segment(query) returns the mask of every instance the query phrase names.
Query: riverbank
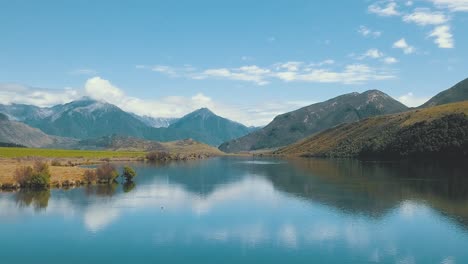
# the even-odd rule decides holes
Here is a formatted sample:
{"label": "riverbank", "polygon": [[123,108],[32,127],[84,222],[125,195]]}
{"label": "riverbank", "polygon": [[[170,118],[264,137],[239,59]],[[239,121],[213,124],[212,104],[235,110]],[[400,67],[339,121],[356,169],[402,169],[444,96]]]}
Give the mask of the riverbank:
{"label": "riverbank", "polygon": [[153,152],[131,151],[107,151],[44,149],[20,148],[0,148],[0,190],[12,190],[20,188],[19,184],[15,179],[15,172],[18,168],[30,166],[32,167],[37,160],[48,163],[50,172],[50,188],[77,186],[88,184],[84,175],[89,168],[85,168],[82,166],[91,165],[96,165],[104,163],[141,162],[158,162],[183,161],[205,159],[217,156],[222,156],[226,154],[219,152],[207,151],[203,149],[198,150],[194,149],[189,150],[181,147],[170,152]]}

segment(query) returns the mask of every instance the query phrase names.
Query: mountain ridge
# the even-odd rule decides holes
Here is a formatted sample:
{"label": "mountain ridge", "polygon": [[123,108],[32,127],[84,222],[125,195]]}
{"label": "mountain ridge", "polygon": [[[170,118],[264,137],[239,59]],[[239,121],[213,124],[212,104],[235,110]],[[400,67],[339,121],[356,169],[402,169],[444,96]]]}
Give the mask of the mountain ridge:
{"label": "mountain ridge", "polygon": [[439,93],[430,99],[425,103],[419,107],[417,108],[422,108],[440,105],[450,103],[458,102],[468,100],[468,78],[465,79],[459,82],[450,88],[443,91]]}
{"label": "mountain ridge", "polygon": [[418,109],[396,114],[373,117],[352,123],[339,125],[311,136],[307,138],[273,152],[275,155],[295,156],[318,157],[368,157],[377,158],[381,157],[392,158],[432,156],[468,156],[468,101],[435,106],[423,109]]}
{"label": "mountain ridge", "polygon": [[408,110],[408,107],[397,101],[388,95],[378,90],[369,90],[362,93],[355,92],[341,95],[322,102],[313,104],[287,113],[276,116],[273,121],[263,128],[238,139],[223,143],[220,147],[221,150],[227,152],[238,152],[280,147],[287,145],[320,131],[337,125],[343,123],[348,123],[356,121],[372,116],[400,112]]}

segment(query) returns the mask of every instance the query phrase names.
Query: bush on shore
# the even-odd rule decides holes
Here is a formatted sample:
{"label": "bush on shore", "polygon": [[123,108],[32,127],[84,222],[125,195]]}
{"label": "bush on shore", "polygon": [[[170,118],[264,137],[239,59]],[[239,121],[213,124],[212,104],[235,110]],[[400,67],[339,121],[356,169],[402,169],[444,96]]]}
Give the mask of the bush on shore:
{"label": "bush on shore", "polygon": [[50,183],[50,177],[51,177],[49,169],[49,165],[45,162],[40,161],[36,161],[33,166],[34,167],[28,166],[19,167],[15,172],[14,179],[19,183],[21,187],[44,188],[48,187]]}
{"label": "bush on shore", "polygon": [[101,165],[96,169],[97,181],[100,183],[110,183],[114,182],[119,175],[117,170],[114,165],[107,163],[105,163]]}

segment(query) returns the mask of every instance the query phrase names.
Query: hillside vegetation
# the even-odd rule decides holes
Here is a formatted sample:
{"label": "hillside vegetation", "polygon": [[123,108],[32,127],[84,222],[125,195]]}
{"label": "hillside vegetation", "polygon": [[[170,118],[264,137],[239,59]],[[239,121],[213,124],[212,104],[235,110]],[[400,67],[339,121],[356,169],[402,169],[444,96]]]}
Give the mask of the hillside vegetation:
{"label": "hillside vegetation", "polygon": [[422,108],[435,106],[445,104],[457,102],[468,100],[468,78],[467,78],[448,89],[441,92],[433,97],[427,102],[421,106]]}
{"label": "hillside vegetation", "polygon": [[220,150],[227,152],[255,151],[254,150],[274,148],[285,146],[316,133],[343,123],[349,123],[361,120],[368,117],[401,112],[408,110],[408,108],[388,95],[378,90],[372,90],[361,93],[350,93],[333,98],[324,102],[318,103],[287,113],[277,116],[270,124],[259,130],[237,139],[232,140],[221,145]]}
{"label": "hillside vegetation", "polygon": [[338,126],[314,135],[308,138],[274,152],[273,154],[299,156],[384,158],[418,157],[425,156],[454,156],[459,157],[468,155],[468,101],[457,103],[449,104],[397,114],[370,118],[357,122]]}

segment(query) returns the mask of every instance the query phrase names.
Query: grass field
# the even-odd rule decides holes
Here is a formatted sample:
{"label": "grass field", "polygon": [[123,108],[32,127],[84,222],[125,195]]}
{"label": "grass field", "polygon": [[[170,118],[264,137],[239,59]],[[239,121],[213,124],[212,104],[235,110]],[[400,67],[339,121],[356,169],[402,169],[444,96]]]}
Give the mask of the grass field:
{"label": "grass field", "polygon": [[49,149],[22,148],[6,148],[0,147],[0,157],[5,158],[37,157],[54,158],[115,158],[122,157],[131,158],[144,157],[147,152],[129,151],[102,151],[80,150]]}

